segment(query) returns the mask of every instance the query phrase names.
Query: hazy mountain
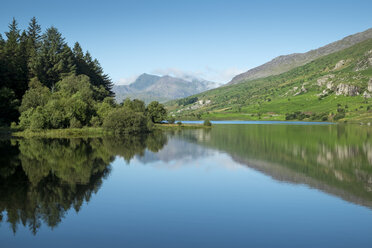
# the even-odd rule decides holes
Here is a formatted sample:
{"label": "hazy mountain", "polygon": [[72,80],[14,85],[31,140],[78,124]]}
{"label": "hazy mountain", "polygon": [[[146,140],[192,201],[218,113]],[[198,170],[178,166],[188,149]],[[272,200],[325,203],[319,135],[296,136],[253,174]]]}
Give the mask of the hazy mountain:
{"label": "hazy mountain", "polygon": [[306,64],[316,59],[321,57],[344,49],[354,45],[365,40],[372,38],[372,28],[363,32],[357,33],[353,35],[348,36],[341,40],[331,43],[327,45],[311,51],[304,53],[296,53],[277,57],[270,61],[264,64],[249,70],[245,72],[234,77],[228,84],[235,84],[240,82],[245,81],[261,78],[273,75],[278,75],[284,72],[286,72],[292,69]]}
{"label": "hazy mountain", "polygon": [[137,78],[134,82],[128,85],[115,85],[113,89],[116,95],[116,100],[119,102],[128,97],[132,99],[137,98],[143,100],[147,103],[156,100],[162,102],[174,99],[182,98],[205,91],[213,88],[217,85],[212,82],[200,79],[192,78],[183,79],[170,76],[161,76],[152,75],[144,73]]}

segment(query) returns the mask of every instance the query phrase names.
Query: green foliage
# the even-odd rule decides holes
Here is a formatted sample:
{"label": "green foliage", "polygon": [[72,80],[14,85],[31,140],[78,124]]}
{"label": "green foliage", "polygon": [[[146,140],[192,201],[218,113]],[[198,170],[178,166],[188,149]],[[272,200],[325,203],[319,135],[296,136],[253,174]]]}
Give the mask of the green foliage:
{"label": "green foliage", "polygon": [[[55,90],[52,94],[47,87],[41,85],[38,81],[33,81],[29,89],[24,96],[21,107],[22,111],[20,119],[20,128],[41,129],[76,128],[92,125],[96,126],[102,123],[108,112],[114,108],[110,99],[106,99],[102,102],[99,101],[100,92],[98,88],[92,85],[88,77],[84,75],[72,75],[64,78],[56,84]],[[91,118],[96,117],[92,123]]]}
{"label": "green foliage", "polygon": [[[70,75],[86,75],[91,85],[95,87],[94,93],[95,100],[101,101],[106,97],[113,96],[111,79],[104,73],[98,61],[90,56],[89,52],[83,53],[82,49],[75,46],[73,52],[66,42],[62,35],[55,27],[51,27],[46,30],[44,34],[41,34],[41,28],[34,16],[30,22],[27,30],[22,31],[18,29],[18,24],[14,18],[10,24],[8,32],[5,32],[6,40],[4,40],[0,34],[0,96],[8,99],[1,102],[0,107],[0,122],[6,124],[17,120],[19,116],[18,110],[24,112],[31,108],[37,108],[37,106],[44,106],[48,100],[49,93],[47,89],[53,92],[57,90],[57,82],[65,78]],[[79,120],[84,124],[87,120]],[[84,94],[82,99],[86,98],[83,91],[79,90]],[[74,90],[71,86],[69,89]]]}
{"label": "green foliage", "polygon": [[134,112],[133,110],[126,107],[121,107],[116,109],[115,109],[108,114],[103,123],[103,127],[106,129],[111,130],[118,134],[132,134],[145,133],[150,131],[150,126],[148,125],[149,119],[143,114],[138,112]]}
{"label": "green foliage", "polygon": [[187,105],[192,104],[198,101],[198,97],[186,97],[188,98],[184,98],[177,101],[178,105],[186,106]]}
{"label": "green foliage", "polygon": [[51,93],[49,89],[41,84],[37,79],[38,78],[34,78],[30,80],[29,88],[24,95],[22,99],[22,102],[20,108],[20,112],[24,112],[30,108],[36,108],[39,106],[45,106],[49,99],[51,95]]}
{"label": "green foliage", "polygon": [[203,124],[205,126],[212,126],[212,124],[209,120],[205,120]]}
{"label": "green foliage", "polygon": [[167,122],[170,124],[174,124],[176,120],[174,117],[168,117]]}
{"label": "green foliage", "polygon": [[165,120],[167,116],[167,112],[163,105],[156,101],[153,101],[147,106],[146,111],[146,115],[150,118],[153,123],[160,123]]}

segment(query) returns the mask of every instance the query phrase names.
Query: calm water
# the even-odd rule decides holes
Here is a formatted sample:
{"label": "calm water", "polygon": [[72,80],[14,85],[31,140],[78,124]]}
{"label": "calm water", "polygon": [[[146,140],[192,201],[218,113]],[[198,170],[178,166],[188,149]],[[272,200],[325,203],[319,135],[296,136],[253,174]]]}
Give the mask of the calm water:
{"label": "calm water", "polygon": [[210,130],[186,130],[119,139],[38,139],[0,140],[0,247],[268,247],[372,247],[372,128],[365,126],[320,125],[216,125]]}

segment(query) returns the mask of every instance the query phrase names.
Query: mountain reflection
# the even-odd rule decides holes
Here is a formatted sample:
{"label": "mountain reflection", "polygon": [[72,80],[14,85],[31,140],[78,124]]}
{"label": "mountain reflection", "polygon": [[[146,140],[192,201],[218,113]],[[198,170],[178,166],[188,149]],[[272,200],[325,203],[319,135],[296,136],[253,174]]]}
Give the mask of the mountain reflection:
{"label": "mountain reflection", "polygon": [[[155,152],[161,149],[167,142],[167,137],[162,133],[155,133],[143,136],[127,136],[119,138],[87,139],[34,139],[0,140],[0,222],[8,222],[15,234],[19,225],[27,226],[34,235],[43,223],[52,228],[56,227],[62,220],[67,212],[72,208],[78,213],[84,202],[88,202],[94,193],[97,193],[103,181],[108,175],[111,169],[110,164],[117,155],[122,157],[129,162],[135,155],[143,155],[146,149]],[[3,216],[5,212],[7,217]]]}
{"label": "mountain reflection", "polygon": [[181,134],[187,140],[215,149],[226,152],[237,162],[264,173],[279,181],[304,184],[324,191],[352,202],[372,208],[372,128],[367,126],[347,125],[303,126],[281,125],[226,125],[216,126],[207,135],[201,130],[194,130]]}

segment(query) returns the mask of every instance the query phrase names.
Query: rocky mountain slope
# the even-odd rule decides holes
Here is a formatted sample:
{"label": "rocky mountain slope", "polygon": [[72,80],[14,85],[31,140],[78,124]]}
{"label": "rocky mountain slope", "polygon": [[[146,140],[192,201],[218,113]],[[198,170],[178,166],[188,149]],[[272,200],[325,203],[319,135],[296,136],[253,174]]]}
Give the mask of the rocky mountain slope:
{"label": "rocky mountain slope", "polygon": [[212,82],[200,79],[187,79],[187,80],[166,75],[167,76],[159,76],[147,74],[141,74],[135,81],[129,85],[115,85],[113,89],[116,95],[116,99],[119,103],[126,98],[135,98],[143,100],[147,103],[154,100],[158,101],[163,102],[174,99],[182,98],[208,90],[214,88],[216,84]]}
{"label": "rocky mountain slope", "polygon": [[218,88],[182,99],[167,103],[168,109],[179,119],[221,119],[284,120],[349,121],[372,123],[372,38],[345,49],[319,58],[307,64],[281,74],[247,81]]}
{"label": "rocky mountain slope", "polygon": [[272,60],[271,61],[247,71],[234,77],[228,84],[235,84],[240,82],[245,81],[261,78],[274,75],[278,75],[282,73],[286,72],[292,69],[306,64],[316,59],[321,57],[347,48],[368,39],[372,39],[372,28],[363,32],[357,33],[353,35],[348,36],[341,40],[331,43],[327,45],[311,51],[304,53],[296,53],[277,57]]}

